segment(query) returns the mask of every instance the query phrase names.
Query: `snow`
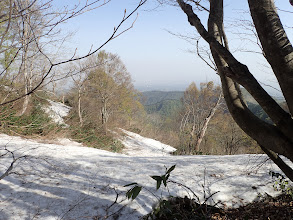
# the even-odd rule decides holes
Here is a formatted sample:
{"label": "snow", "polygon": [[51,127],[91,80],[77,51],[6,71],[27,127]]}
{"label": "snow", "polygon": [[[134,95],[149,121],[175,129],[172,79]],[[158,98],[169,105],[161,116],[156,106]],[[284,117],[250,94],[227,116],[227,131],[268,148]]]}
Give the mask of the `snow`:
{"label": "snow", "polygon": [[[197,194],[201,201],[204,201],[204,195],[208,196],[216,192],[209,201],[210,204],[220,201],[230,207],[235,207],[252,201],[257,198],[258,194],[263,194],[277,195],[272,186],[272,180],[269,174],[269,170],[280,172],[278,168],[263,155],[205,156],[172,156],[167,153],[175,150],[171,147],[164,145],[154,140],[148,139],[130,132],[124,131],[126,135],[124,142],[127,146],[124,154],[113,153],[93,148],[88,148],[69,140],[61,139],[62,144],[45,144],[32,140],[0,134],[0,156],[7,149],[14,152],[15,157],[26,155],[27,157],[19,160],[14,167],[14,173],[0,180],[0,219],[40,219],[44,220],[71,219],[116,219],[136,220],[151,211],[152,206],[159,200],[152,193],[159,197],[170,195],[164,187],[159,191],[155,191],[156,183],[149,175],[163,175],[166,167],[176,164],[176,168],[171,174],[170,179],[188,186]],[[148,189],[143,189],[135,201],[125,199],[125,193],[129,188],[123,186],[134,181]],[[171,195],[188,195],[188,191],[177,185],[169,183],[169,191]],[[11,163],[11,157],[7,155],[0,159],[0,176]]]}
{"label": "snow", "polygon": [[168,145],[162,143],[158,141],[148,138],[143,137],[135,133],[121,129],[120,130],[125,134],[126,134],[125,138],[121,140],[125,148],[123,152],[124,153],[128,155],[135,156],[145,155],[152,156],[164,156],[171,155],[169,154],[176,151],[176,149]]}
{"label": "snow", "polygon": [[43,107],[43,109],[52,119],[55,123],[62,125],[66,127],[69,126],[64,122],[63,117],[67,116],[71,108],[68,106],[63,104],[63,103],[51,101],[52,100],[46,100],[48,101],[50,105]]}

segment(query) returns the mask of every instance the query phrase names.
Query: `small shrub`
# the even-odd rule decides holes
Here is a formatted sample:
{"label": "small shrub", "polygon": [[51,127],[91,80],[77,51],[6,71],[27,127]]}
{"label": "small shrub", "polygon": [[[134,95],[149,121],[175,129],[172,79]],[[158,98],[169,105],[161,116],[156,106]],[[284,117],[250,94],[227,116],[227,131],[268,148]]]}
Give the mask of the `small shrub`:
{"label": "small shrub", "polygon": [[15,133],[27,136],[34,136],[32,135],[44,136],[53,131],[54,130],[61,130],[55,123],[51,123],[51,118],[42,110],[40,102],[36,98],[32,96],[30,105],[25,114],[21,116],[18,116],[17,113],[20,110],[16,108],[12,108],[8,110],[5,106],[0,109],[1,116],[4,115],[4,112],[10,112],[1,118],[1,132],[2,132],[14,135]]}
{"label": "small shrub", "polygon": [[[221,211],[220,209],[206,204],[207,199],[202,203],[198,202],[197,203],[195,199],[191,199],[187,197],[182,198],[170,195],[166,198],[159,198],[159,202],[154,206],[152,211],[141,219],[146,220],[151,220],[155,219],[160,220],[174,220],[181,219],[179,220],[202,219],[210,219],[211,213],[216,213]],[[168,183],[174,183],[183,187],[190,190],[191,189],[181,184],[179,184],[169,179],[171,172],[175,169],[176,165],[169,168],[165,167],[166,170],[164,174],[160,176],[152,176],[150,177],[156,181],[156,191],[163,185],[167,188]],[[126,198],[134,200],[139,194],[144,187],[135,182],[125,185],[125,187],[132,186],[126,193]],[[197,200],[199,202],[199,198],[191,191]],[[148,190],[147,191],[158,197]]]}
{"label": "small shrub", "polygon": [[84,144],[89,147],[106,150],[114,152],[119,152],[123,149],[123,145],[120,141],[115,139],[111,134],[107,134],[107,135],[100,129],[93,124],[87,124],[81,127],[78,125],[74,124],[69,127],[70,136],[73,140]]}
{"label": "small shrub", "polygon": [[270,174],[274,180],[274,182],[273,186],[276,191],[280,191],[285,194],[291,196],[292,200],[293,198],[293,189],[292,185],[289,184],[289,180],[286,178],[281,174],[276,172],[270,171]]}

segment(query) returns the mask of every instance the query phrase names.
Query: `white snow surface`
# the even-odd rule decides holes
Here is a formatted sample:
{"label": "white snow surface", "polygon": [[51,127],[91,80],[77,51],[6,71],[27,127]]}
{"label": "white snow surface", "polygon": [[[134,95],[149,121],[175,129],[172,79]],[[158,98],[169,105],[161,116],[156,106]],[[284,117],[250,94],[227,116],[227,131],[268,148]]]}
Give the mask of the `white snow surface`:
{"label": "white snow surface", "polygon": [[43,110],[51,117],[54,122],[58,124],[63,125],[66,127],[69,126],[64,122],[63,117],[67,116],[71,108],[71,107],[68,106],[64,104],[59,102],[55,102],[51,100],[46,100],[51,104],[43,108]]}
{"label": "white snow surface", "polygon": [[171,154],[169,153],[175,152],[176,150],[177,149],[167,145],[153,139],[142,137],[142,136],[132,132],[124,130],[125,129],[120,129],[122,132],[126,134],[126,135],[121,141],[125,147],[124,151],[123,149],[123,153],[124,153],[131,156],[139,156],[143,155],[154,156],[166,156]]}
{"label": "white snow surface", "polygon": [[[204,195],[208,196],[216,192],[208,202],[212,204],[220,200],[228,206],[235,207],[256,200],[259,193],[263,194],[267,193],[273,196],[277,195],[272,186],[272,180],[269,174],[269,170],[280,172],[278,168],[263,155],[208,156],[185,156],[157,155],[149,152],[155,151],[153,143],[158,143],[126,131],[125,133],[129,134],[128,147],[126,151],[129,155],[113,153],[93,148],[88,148],[67,140],[62,140],[62,144],[45,144],[32,140],[0,134],[0,156],[4,153],[6,149],[14,153],[15,158],[26,155],[26,157],[18,160],[13,169],[13,173],[0,180],[0,220],[13,219],[40,219],[44,220],[75,219],[119,219],[136,220],[151,211],[152,206],[158,201],[154,195],[143,188],[138,198],[131,202],[125,198],[125,193],[129,188],[123,186],[129,183],[136,182],[159,196],[169,196],[167,188],[163,188],[156,192],[156,183],[149,175],[163,175],[166,167],[176,164],[176,168],[171,174],[170,179],[188,186],[199,196],[200,200],[204,202]],[[168,183],[170,194],[174,196],[191,196],[190,192],[175,184]],[[8,154],[0,159],[0,176],[11,163],[12,156]],[[168,153],[174,149],[162,145]],[[150,151],[135,149],[140,146]],[[131,144],[137,139],[135,148]]]}

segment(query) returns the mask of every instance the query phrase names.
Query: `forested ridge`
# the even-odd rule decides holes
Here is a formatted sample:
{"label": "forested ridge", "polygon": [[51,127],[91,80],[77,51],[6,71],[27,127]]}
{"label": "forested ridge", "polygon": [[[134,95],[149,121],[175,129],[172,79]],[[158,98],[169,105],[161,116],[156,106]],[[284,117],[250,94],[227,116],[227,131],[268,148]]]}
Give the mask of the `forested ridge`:
{"label": "forested ridge", "polygon": [[[148,114],[157,113],[163,116],[169,116],[176,111],[181,107],[182,107],[181,98],[183,97],[184,93],[183,91],[148,91],[144,92],[141,92],[141,97],[140,99],[145,109]],[[248,105],[248,108],[257,116],[263,120],[265,120],[270,121],[268,116],[265,112],[260,106],[245,89],[242,89],[243,96],[246,101]],[[275,97],[276,101],[281,104],[284,103],[284,98],[279,97]]]}

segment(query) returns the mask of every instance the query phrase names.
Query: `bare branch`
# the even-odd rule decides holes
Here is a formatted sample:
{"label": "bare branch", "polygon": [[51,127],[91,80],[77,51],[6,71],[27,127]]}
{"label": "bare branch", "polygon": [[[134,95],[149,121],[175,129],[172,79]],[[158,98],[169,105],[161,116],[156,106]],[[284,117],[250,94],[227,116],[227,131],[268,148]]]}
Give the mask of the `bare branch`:
{"label": "bare branch", "polygon": [[94,54],[98,51],[100,50],[107,44],[111,41],[127,31],[133,27],[135,20],[136,22],[137,16],[135,19],[131,25],[131,26],[125,29],[120,32],[118,32],[121,28],[124,23],[144,4],[145,4],[147,0],[141,0],[137,6],[132,12],[127,15],[126,16],[126,11],[121,21],[120,22],[108,39],[101,45],[93,51],[86,54],[86,55],[76,58],[74,58],[75,54],[74,53],[73,57],[67,60],[55,63],[52,63],[50,59],[44,54],[40,48],[39,46],[38,48],[40,53],[44,55],[49,61],[50,62],[50,66],[46,73],[43,76],[36,86],[26,93],[15,98],[11,100],[1,103],[0,106],[1,106],[14,102],[27,96],[33,93],[43,84],[45,80],[49,75],[54,67],[67,63],[74,61],[80,60],[90,56]]}

